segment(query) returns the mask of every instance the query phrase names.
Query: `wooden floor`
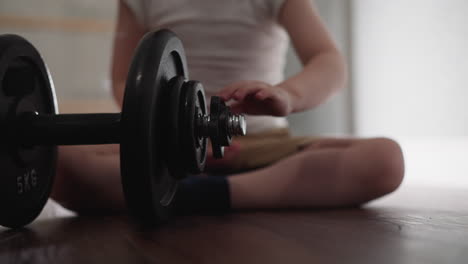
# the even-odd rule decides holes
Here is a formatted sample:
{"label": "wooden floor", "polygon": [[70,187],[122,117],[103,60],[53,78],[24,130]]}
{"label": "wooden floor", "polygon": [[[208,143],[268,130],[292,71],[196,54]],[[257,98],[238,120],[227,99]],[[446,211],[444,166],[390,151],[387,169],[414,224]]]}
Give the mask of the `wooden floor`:
{"label": "wooden floor", "polygon": [[23,230],[0,230],[0,263],[393,263],[468,263],[468,191],[410,188],[405,187],[393,195],[362,208],[311,211],[244,212],[218,217],[200,216],[181,218],[156,230],[140,230],[125,217],[116,217],[66,218],[40,221]]}

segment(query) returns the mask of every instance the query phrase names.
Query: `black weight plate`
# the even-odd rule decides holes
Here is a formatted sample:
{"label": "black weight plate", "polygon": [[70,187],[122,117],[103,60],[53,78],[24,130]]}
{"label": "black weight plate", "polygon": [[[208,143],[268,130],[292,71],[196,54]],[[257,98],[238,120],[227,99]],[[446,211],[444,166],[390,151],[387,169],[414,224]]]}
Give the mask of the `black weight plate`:
{"label": "black weight plate", "polygon": [[0,176],[0,225],[10,227],[19,227],[27,224],[34,220],[44,207],[50,193],[56,168],[56,146],[40,146],[25,148],[15,139],[14,118],[22,112],[31,111],[48,114],[56,114],[56,104],[54,87],[49,72],[38,51],[27,40],[15,35],[1,35],[0,40]]}
{"label": "black weight plate", "polygon": [[[223,126],[227,126],[227,123],[221,121],[226,121],[225,117],[225,113],[227,109],[224,101],[222,101],[220,97],[216,96],[212,96],[210,104],[210,120],[209,125],[211,133],[210,132],[210,137],[212,145],[213,156],[216,158],[222,158],[224,155],[224,146],[229,146],[230,143],[230,138],[223,128]],[[227,141],[229,144],[226,144]]]}
{"label": "black weight plate", "polygon": [[188,171],[195,174],[200,173],[204,170],[207,152],[207,139],[198,135],[197,120],[207,114],[207,107],[205,101],[205,96],[203,87],[200,82],[194,81],[187,81],[183,87],[181,110],[182,117],[181,118],[181,125],[183,133],[181,139],[183,147],[184,163],[186,164]]}
{"label": "black weight plate", "polygon": [[153,225],[161,221],[166,221],[170,214],[170,203],[177,187],[177,180],[169,174],[167,155],[169,144],[165,138],[167,127],[167,89],[170,89],[169,82],[172,78],[178,75],[188,78],[185,54],[182,44],[175,34],[167,30],[147,33],[140,42],[137,48],[128,74],[122,112],[121,161],[122,184],[127,204],[131,213],[143,223]]}
{"label": "black weight plate", "polygon": [[185,82],[185,78],[182,76],[176,76],[169,81],[168,88],[168,97],[166,108],[167,125],[165,137],[171,147],[167,149],[167,157],[170,175],[178,179],[184,179],[187,175],[187,171],[183,165],[181,167],[183,154],[182,143],[180,137],[185,133],[184,129],[181,125],[181,114],[182,92],[183,86]]}

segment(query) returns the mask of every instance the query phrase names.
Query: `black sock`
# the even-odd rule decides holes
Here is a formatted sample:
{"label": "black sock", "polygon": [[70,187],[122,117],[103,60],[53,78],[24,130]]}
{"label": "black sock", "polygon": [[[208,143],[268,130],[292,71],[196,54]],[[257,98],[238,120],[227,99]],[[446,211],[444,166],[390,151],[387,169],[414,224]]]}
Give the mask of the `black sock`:
{"label": "black sock", "polygon": [[230,202],[230,198],[229,185],[226,176],[190,176],[180,182],[173,201],[173,207],[176,215],[201,214],[222,214],[227,212],[231,209]]}

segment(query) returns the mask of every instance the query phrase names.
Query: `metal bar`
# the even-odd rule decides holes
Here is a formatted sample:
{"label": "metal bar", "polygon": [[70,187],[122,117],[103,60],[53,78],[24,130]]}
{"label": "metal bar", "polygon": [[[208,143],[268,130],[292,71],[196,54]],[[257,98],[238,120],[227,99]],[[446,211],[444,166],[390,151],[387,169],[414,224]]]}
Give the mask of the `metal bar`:
{"label": "metal bar", "polygon": [[19,117],[17,121],[16,137],[18,141],[25,146],[44,145],[84,145],[111,144],[120,143],[120,125],[121,113],[87,114],[70,114],[50,115],[27,113]]}

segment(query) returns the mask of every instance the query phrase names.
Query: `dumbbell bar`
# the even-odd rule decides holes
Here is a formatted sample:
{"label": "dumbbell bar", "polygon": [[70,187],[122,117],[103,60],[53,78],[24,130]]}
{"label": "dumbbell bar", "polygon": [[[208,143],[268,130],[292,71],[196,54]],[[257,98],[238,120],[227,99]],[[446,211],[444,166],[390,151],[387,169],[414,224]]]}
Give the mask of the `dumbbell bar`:
{"label": "dumbbell bar", "polygon": [[87,114],[64,114],[54,115],[40,114],[36,112],[24,112],[16,121],[14,129],[13,140],[21,143],[24,148],[40,145],[83,145],[106,144],[120,144],[120,127],[121,113]]}
{"label": "dumbbell bar", "polygon": [[[16,142],[20,142],[24,148],[40,145],[83,145],[106,144],[119,144],[121,136],[120,126],[121,114],[117,113],[83,114],[65,114],[47,115],[36,112],[24,112],[17,118],[12,130],[11,138]],[[222,134],[226,139],[230,136],[245,135],[246,131],[245,120],[242,115],[233,115],[231,114],[223,121],[227,130]],[[214,137],[213,128],[223,127],[218,122],[214,123],[213,118],[209,115],[201,116],[196,117],[195,123],[196,135],[200,138]],[[218,144],[218,148],[213,153],[222,153],[222,146],[229,146],[229,142],[223,141]],[[219,113],[212,111],[213,116],[219,119]],[[223,154],[216,154],[216,158],[222,158]],[[219,100],[219,97],[213,97],[214,102]]]}
{"label": "dumbbell bar", "polygon": [[11,227],[23,226],[33,220],[42,209],[49,196],[55,172],[56,145],[79,145],[120,143],[122,185],[129,210],[141,223],[154,224],[167,220],[170,214],[170,204],[179,180],[189,173],[197,173],[203,171],[206,156],[207,136],[211,139],[215,155],[221,158],[223,146],[229,145],[232,136],[245,134],[245,121],[242,116],[233,115],[222,101],[215,97],[211,100],[211,114],[207,113],[203,88],[199,82],[189,81],[184,52],[181,41],[171,31],[163,30],[158,32],[148,33],[141,41],[135,53],[127,78],[122,113],[100,114],[57,114],[54,86],[47,68],[37,50],[28,42],[19,36],[11,35],[0,36],[0,131],[1,135],[0,162],[0,172],[4,174],[0,179],[0,225]]}

